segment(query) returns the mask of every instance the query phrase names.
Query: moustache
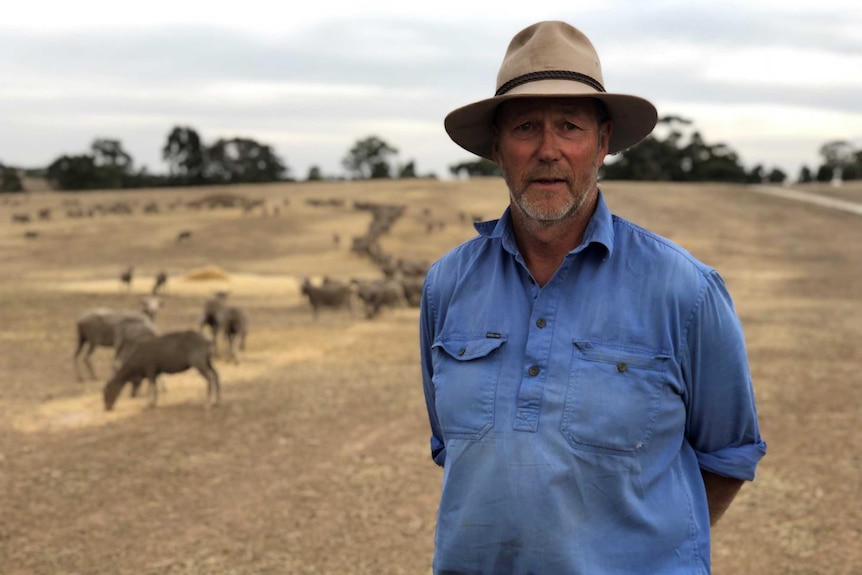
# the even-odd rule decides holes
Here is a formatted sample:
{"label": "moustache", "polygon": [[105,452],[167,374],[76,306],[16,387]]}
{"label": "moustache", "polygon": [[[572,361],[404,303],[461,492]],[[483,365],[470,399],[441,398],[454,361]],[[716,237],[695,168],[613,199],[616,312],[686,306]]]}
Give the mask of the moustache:
{"label": "moustache", "polygon": [[571,175],[563,170],[557,169],[553,167],[546,167],[544,168],[535,168],[527,172],[524,176],[524,181],[545,180],[562,180],[567,182],[571,182]]}

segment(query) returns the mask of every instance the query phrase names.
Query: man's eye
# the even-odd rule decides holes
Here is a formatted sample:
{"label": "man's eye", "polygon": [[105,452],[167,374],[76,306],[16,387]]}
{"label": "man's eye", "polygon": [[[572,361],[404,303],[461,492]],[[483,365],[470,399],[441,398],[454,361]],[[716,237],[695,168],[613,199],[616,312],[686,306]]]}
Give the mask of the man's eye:
{"label": "man's eye", "polygon": [[579,129],[578,126],[570,122],[565,122],[563,127],[565,132],[566,131],[574,131]]}

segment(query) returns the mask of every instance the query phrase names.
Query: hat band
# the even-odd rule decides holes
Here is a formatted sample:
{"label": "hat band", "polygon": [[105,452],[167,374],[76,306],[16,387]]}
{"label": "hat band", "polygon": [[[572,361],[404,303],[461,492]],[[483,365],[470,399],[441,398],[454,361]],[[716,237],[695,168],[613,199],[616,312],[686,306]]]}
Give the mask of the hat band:
{"label": "hat band", "polygon": [[533,81],[558,79],[576,81],[587,85],[593,88],[599,92],[606,92],[601,83],[589,76],[581,73],[570,71],[558,70],[543,71],[533,72],[519,76],[505,83],[496,91],[495,96],[500,96],[510,91],[516,87]]}

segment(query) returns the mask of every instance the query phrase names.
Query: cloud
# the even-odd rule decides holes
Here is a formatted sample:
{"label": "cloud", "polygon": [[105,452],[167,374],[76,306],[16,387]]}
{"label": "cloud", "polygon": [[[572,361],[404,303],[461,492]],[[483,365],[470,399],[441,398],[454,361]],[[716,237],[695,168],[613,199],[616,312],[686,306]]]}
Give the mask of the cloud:
{"label": "cloud", "polygon": [[[445,165],[470,157],[447,139],[441,120],[452,109],[492,94],[497,71],[509,38],[523,26],[539,18],[563,18],[581,27],[599,48],[608,89],[642,95],[656,102],[661,113],[690,115],[708,140],[719,137],[732,147],[746,145],[741,156],[750,163],[775,157],[776,145],[782,148],[781,162],[790,162],[792,141],[800,162],[811,162],[817,140],[831,130],[844,135],[862,134],[862,38],[857,34],[862,16],[852,3],[704,2],[655,1],[648,4],[621,0],[573,9],[568,1],[518,7],[510,12],[446,1],[408,7],[377,1],[344,7],[324,0],[305,10],[272,11],[271,4],[249,0],[239,12],[234,4],[213,3],[205,14],[197,14],[183,4],[156,2],[130,13],[108,9],[108,3],[56,4],[53,18],[45,19],[39,2],[19,3],[0,25],[0,159],[30,165],[46,164],[62,153],[83,153],[94,137],[119,137],[138,162],[162,170],[159,150],[173,125],[194,126],[207,140],[244,134],[271,143],[301,175],[311,162],[339,170],[340,159],[357,139],[376,133],[423,166],[445,173]],[[768,140],[778,121],[794,133],[785,140]],[[752,123],[751,117],[771,118],[766,124]],[[777,107],[784,111],[779,117],[769,113]]]}

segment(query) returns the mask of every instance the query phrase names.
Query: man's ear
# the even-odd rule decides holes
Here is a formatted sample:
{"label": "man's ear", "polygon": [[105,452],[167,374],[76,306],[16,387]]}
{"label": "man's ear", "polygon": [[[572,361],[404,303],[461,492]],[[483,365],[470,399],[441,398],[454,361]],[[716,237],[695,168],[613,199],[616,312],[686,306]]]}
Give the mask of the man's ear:
{"label": "man's ear", "polygon": [[492,125],[492,159],[497,166],[500,167],[499,150],[499,134],[498,129],[496,123]]}
{"label": "man's ear", "polygon": [[606,157],[608,153],[610,139],[613,131],[613,120],[608,119],[599,126],[599,147],[602,153],[602,158]]}

